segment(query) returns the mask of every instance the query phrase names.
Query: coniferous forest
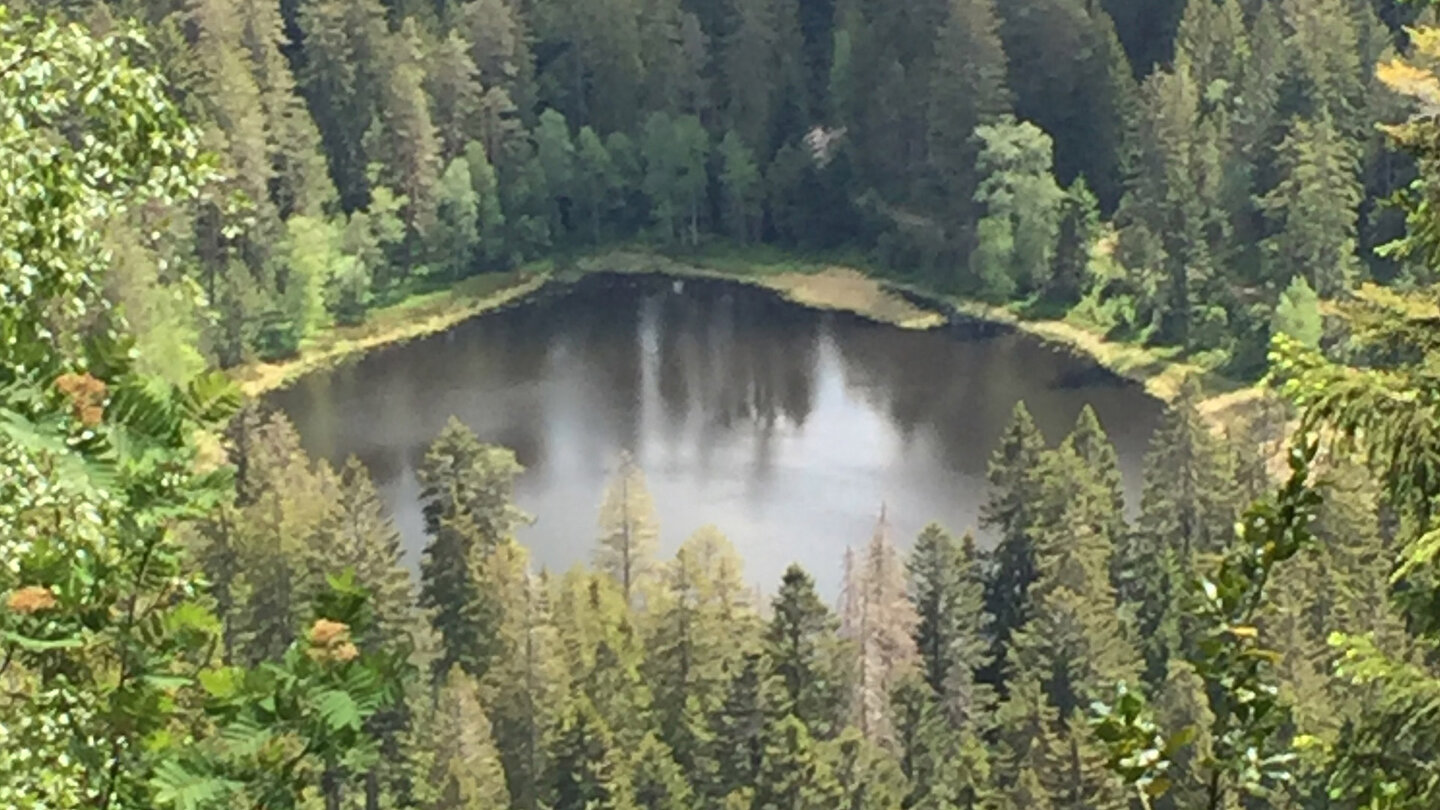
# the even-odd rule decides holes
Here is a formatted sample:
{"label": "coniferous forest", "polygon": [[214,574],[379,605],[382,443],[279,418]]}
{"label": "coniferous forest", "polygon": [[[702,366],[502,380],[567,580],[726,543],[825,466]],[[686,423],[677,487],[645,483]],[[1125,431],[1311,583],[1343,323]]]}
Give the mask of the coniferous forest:
{"label": "coniferous forest", "polygon": [[[1369,0],[284,0],[81,2],[0,6],[0,808],[28,809],[511,810],[1431,810],[1440,803],[1440,196],[1440,31],[1425,4]],[[1234,379],[1259,379],[1281,413],[1252,424],[1213,424],[1198,381],[1182,386],[1150,442],[1139,502],[1127,505],[1114,448],[1088,407],[1060,441],[1047,442],[1021,403],[990,458],[981,524],[895,537],[881,513],[872,538],[844,538],[844,590],[831,600],[798,565],[757,594],[727,538],[703,526],[665,557],[643,469],[624,456],[599,504],[590,567],[537,572],[517,540],[516,457],[454,420],[430,445],[419,470],[426,545],[416,572],[365,467],[309,459],[288,419],[245,399],[221,368],[295,354],[306,337],[424,291],[553,256],[634,240],[668,250],[768,243],[802,254],[844,256],[928,290],[1078,319],[1117,340],[1169,346]]]}

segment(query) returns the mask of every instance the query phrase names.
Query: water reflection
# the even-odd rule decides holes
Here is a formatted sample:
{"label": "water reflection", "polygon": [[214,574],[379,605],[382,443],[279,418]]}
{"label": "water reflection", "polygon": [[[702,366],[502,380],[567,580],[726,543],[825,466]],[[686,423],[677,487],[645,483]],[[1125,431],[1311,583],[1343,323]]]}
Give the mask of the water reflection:
{"label": "water reflection", "polygon": [[272,399],[293,417],[310,452],[337,461],[353,453],[368,465],[413,551],[423,545],[414,470],[447,418],[453,413],[490,441],[509,445],[527,469],[516,491],[522,507],[538,519],[521,533],[540,564],[559,569],[588,558],[594,532],[594,513],[608,469],[621,448],[633,451],[651,479],[667,550],[707,522],[721,527],[745,553],[750,580],[770,586],[790,560],[800,560],[833,593],[845,544],[863,542],[881,502],[886,501],[898,537],[909,538],[932,519],[963,531],[977,520],[986,460],[1016,401],[1024,399],[1051,440],[1063,435],[1084,403],[1092,403],[1117,444],[1127,483],[1137,487],[1139,458],[1159,407],[1133,387],[1087,373],[1085,364],[1015,334],[978,338],[960,331],[909,332],[791,306],[764,292],[717,282],[686,282],[680,290],[664,279],[588,278],[567,294],[554,294],[463,325],[442,335],[378,351],[351,365],[307,378]]}

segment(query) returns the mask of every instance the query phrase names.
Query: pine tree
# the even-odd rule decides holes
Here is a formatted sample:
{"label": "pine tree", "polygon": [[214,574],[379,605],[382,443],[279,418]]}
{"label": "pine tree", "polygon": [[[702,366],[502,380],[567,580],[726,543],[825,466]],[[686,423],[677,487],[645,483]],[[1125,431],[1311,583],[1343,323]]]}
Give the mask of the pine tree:
{"label": "pine tree", "polygon": [[555,810],[625,810],[634,807],[628,770],[602,718],[584,695],[571,698],[550,744],[552,805]]}
{"label": "pine tree", "polygon": [[[1044,440],[1023,403],[1017,403],[1010,422],[990,460],[987,476],[989,493],[982,510],[982,525],[998,534],[995,548],[993,574],[986,588],[986,609],[994,619],[994,651],[992,660],[997,664],[1004,660],[1011,635],[1029,619],[1028,592],[1036,574],[1030,509],[1036,493],[1035,473],[1045,449]],[[992,670],[986,674],[988,683],[999,683],[1000,677]]]}
{"label": "pine tree", "polygon": [[712,747],[711,759],[715,764],[715,771],[707,792],[712,799],[721,799],[754,784],[759,772],[764,752],[763,739],[766,715],[769,709],[764,698],[763,686],[766,675],[762,657],[757,653],[748,653],[733,668],[722,704],[711,717]]}
{"label": "pine tree", "polygon": [[754,807],[793,810],[828,810],[836,806],[842,792],[829,765],[821,756],[804,722],[791,713],[766,727],[763,759],[754,786],[755,792]]}
{"label": "pine tree", "polygon": [[610,576],[621,587],[626,603],[632,605],[640,604],[653,568],[653,558],[658,532],[653,502],[646,486],[643,472],[628,452],[621,454],[618,465],[602,501],[599,520],[600,534],[596,557],[596,568]]}
{"label": "pine tree", "polygon": [[793,715],[806,729],[820,739],[827,739],[836,734],[843,723],[847,687],[837,662],[833,642],[837,626],[835,618],[820,599],[815,590],[813,579],[801,567],[792,564],[786,571],[779,591],[772,602],[772,617],[765,634],[764,647],[779,694],[778,713]]}
{"label": "pine tree", "polygon": [[478,699],[476,682],[457,668],[451,670],[437,696],[430,722],[425,725],[428,746],[433,752],[430,773],[426,774],[429,789],[434,792],[434,799],[425,806],[434,810],[487,810],[509,806],[510,799],[500,761],[490,735],[491,726]]}
{"label": "pine tree", "polygon": [[487,560],[486,581],[495,585],[502,619],[499,634],[506,654],[498,658],[480,685],[494,725],[494,734],[514,806],[520,810],[535,810],[546,771],[544,736],[554,722],[555,710],[566,681],[559,656],[560,640],[551,615],[547,581],[528,572],[523,550],[513,542],[504,544]]}
{"label": "pine tree", "polygon": [[425,64],[417,27],[413,20],[407,19],[399,32],[386,42],[382,60],[384,69],[378,89],[375,123],[366,133],[365,151],[370,161],[379,164],[378,180],[405,198],[403,217],[408,233],[407,246],[424,238],[434,225],[440,171],[440,143],[431,113],[429,100],[423,89]]}
{"label": "pine tree", "polygon": [[482,677],[500,651],[497,636],[499,605],[482,584],[483,560],[511,536],[522,516],[510,501],[514,480],[521,469],[510,451],[482,444],[470,429],[452,418],[428,452],[418,473],[428,541],[421,564],[420,605],[432,611],[431,622],[443,641],[444,650],[435,665],[434,677],[439,678],[457,665],[473,676]]}
{"label": "pine tree", "polygon": [[632,755],[630,768],[634,797],[634,806],[639,810],[685,810],[691,806],[692,787],[686,779],[686,774],[673,757],[670,748],[652,732],[643,739]]}
{"label": "pine tree", "polygon": [[918,537],[907,564],[910,576],[909,595],[919,618],[914,631],[914,641],[919,652],[921,673],[946,717],[958,727],[976,729],[992,707],[993,696],[987,685],[976,682],[977,676],[988,664],[991,617],[984,611],[985,587],[982,559],[970,534],[958,542],[933,523]]}
{"label": "pine tree", "polygon": [[1327,114],[1313,120],[1297,119],[1275,152],[1281,179],[1259,202],[1270,219],[1275,233],[1261,245],[1266,259],[1266,275],[1276,287],[1293,278],[1304,278],[1318,294],[1330,298],[1350,289],[1360,269],[1355,253],[1357,212],[1364,193],[1358,178],[1357,146],[1338,130]]}
{"label": "pine tree", "polygon": [[356,583],[366,588],[373,617],[374,639],[357,638],[357,644],[376,646],[382,643],[393,644],[409,635],[416,620],[414,583],[405,563],[401,537],[363,465],[352,457],[341,470],[338,483],[338,498],[319,524],[311,544],[312,581],[321,582],[326,574],[337,574],[347,569],[353,571]]}
{"label": "pine tree", "polygon": [[479,73],[472,56],[473,46],[458,29],[453,29],[430,48],[425,58],[424,85],[429,98],[435,126],[441,141],[440,160],[447,165],[460,156],[467,142],[481,137],[484,96],[484,89],[479,80]]}
{"label": "pine tree", "polygon": [[972,220],[975,188],[979,181],[975,165],[979,150],[973,134],[978,126],[992,123],[1011,111],[1007,83],[1007,59],[999,37],[999,24],[993,0],[948,0],[946,18],[937,38],[935,66],[928,86],[927,133],[928,162],[934,172],[936,185],[949,219],[958,225]]}

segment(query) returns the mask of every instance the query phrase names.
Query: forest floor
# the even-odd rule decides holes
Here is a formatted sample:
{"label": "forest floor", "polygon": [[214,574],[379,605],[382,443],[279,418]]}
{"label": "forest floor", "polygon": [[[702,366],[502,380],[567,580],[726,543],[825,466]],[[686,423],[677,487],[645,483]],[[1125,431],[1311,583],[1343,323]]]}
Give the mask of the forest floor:
{"label": "forest floor", "polygon": [[330,328],[306,340],[296,358],[273,362],[252,362],[231,371],[246,393],[255,396],[284,387],[305,374],[333,366],[350,357],[384,345],[399,343],[443,331],[469,318],[523,299],[553,281],[564,281],[595,272],[646,273],[680,277],[722,279],[764,287],[786,299],[811,308],[850,312],[868,319],[914,330],[940,327],[953,318],[967,318],[1006,325],[1093,361],[1119,376],[1142,385],[1149,394],[1165,402],[1174,399],[1186,377],[1198,376],[1207,397],[1200,407],[1218,430],[1236,427],[1257,416],[1272,400],[1261,387],[1230,380],[1185,360],[1172,348],[1146,346],[1107,339],[1099,330],[1064,319],[1024,317],[1012,309],[947,295],[885,279],[854,262],[805,259],[779,250],[722,248],[673,257],[640,247],[614,249],[527,265],[512,272],[479,275],[448,288],[409,297],[401,302],[372,310],[363,325]]}

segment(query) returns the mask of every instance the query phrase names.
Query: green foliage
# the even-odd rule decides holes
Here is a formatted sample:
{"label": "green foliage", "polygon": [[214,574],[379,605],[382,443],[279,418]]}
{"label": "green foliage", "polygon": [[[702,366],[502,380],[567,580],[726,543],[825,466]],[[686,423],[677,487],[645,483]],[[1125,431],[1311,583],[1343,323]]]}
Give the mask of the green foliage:
{"label": "green foliage", "polygon": [[459,279],[471,274],[479,246],[479,198],[471,176],[470,162],[464,157],[455,157],[441,176],[438,194],[437,221],[430,237],[431,250],[436,268],[447,279]]}
{"label": "green foliage", "polygon": [[783,714],[789,714],[811,734],[824,739],[838,733],[845,706],[844,696],[847,690],[835,656],[834,635],[837,625],[835,618],[816,593],[813,580],[799,565],[792,565],[786,570],[780,589],[771,604],[772,616],[764,637],[764,649],[779,691],[777,710]]}
{"label": "green foliage", "polygon": [[1318,296],[1302,276],[1296,275],[1282,294],[1276,307],[1271,324],[1271,334],[1286,334],[1308,348],[1318,348],[1323,332]]}
{"label": "green foliage", "polygon": [[[1029,293],[1043,287],[1047,282],[1059,232],[1061,210],[1064,194],[1051,173],[1052,140],[1049,136],[1032,124],[1003,117],[995,123],[979,126],[974,134],[981,144],[976,169],[982,175],[974,198],[986,211],[979,224],[981,249],[986,252],[992,265],[985,268],[986,278],[1006,276],[1016,292]],[[987,227],[986,222],[1006,223],[1006,229],[996,225]],[[995,241],[986,241],[993,229]]]}
{"label": "green foliage", "polygon": [[[1220,807],[1231,796],[1267,796],[1292,781],[1295,756],[1279,737],[1290,721],[1290,707],[1281,699],[1274,675],[1277,653],[1264,647],[1255,622],[1275,567],[1295,557],[1313,541],[1309,527],[1321,498],[1309,484],[1310,464],[1317,450],[1315,444],[1290,450],[1290,477],[1270,499],[1254,503],[1236,526],[1236,538],[1214,574],[1196,579],[1195,614],[1200,632],[1192,661],[1209,694],[1212,719],[1207,734],[1211,750],[1205,764],[1210,773],[1205,799],[1207,807]],[[1097,702],[1093,710],[1096,733],[1109,745],[1111,766],[1144,795],[1160,795],[1170,787],[1169,771],[1175,752],[1203,730],[1191,727],[1160,732],[1154,724],[1142,697],[1121,684],[1114,706]]]}
{"label": "green foliage", "polygon": [[428,542],[421,565],[420,606],[434,610],[430,622],[440,636],[442,651],[433,664],[433,676],[438,680],[456,665],[474,677],[482,677],[500,650],[497,634],[501,607],[482,581],[485,559],[512,537],[515,527],[525,518],[512,503],[513,480],[522,471],[511,451],[482,444],[468,428],[453,418],[428,451],[419,474]]}

